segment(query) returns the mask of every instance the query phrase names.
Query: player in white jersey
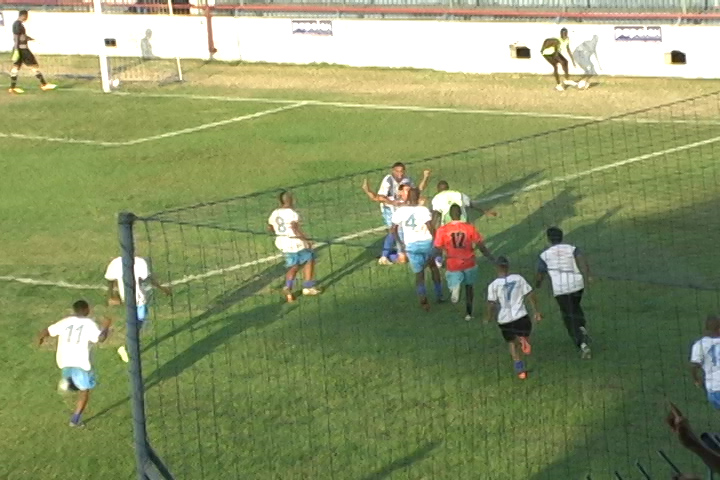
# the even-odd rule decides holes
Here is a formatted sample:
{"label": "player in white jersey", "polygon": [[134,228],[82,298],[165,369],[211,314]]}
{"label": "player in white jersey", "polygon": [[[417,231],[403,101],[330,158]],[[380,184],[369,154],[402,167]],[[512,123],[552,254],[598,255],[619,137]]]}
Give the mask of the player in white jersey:
{"label": "player in white jersey", "polygon": [[[135,257],[134,262],[134,275],[136,282],[136,297],[137,317],[140,327],[144,326],[149,314],[149,307],[152,297],[152,288],[156,287],[168,296],[172,293],[169,288],[162,285],[152,276],[148,262],[143,258],[139,257]],[[124,302],[125,296],[125,290],[123,282],[123,274],[122,257],[115,257],[106,268],[105,277],[108,283],[108,306],[119,305]],[[117,351],[122,360],[127,363],[129,360],[125,345],[119,347]]]}
{"label": "player in white jersey", "polygon": [[[406,175],[406,169],[404,164],[400,162],[396,162],[392,167],[391,174],[385,176],[382,180],[377,194],[389,200],[390,202],[382,201],[381,204],[381,211],[385,226],[388,227],[388,233],[384,239],[382,252],[378,263],[381,265],[389,265],[392,263],[389,259],[390,252],[398,239],[392,232],[392,216],[397,207],[390,203],[399,200],[398,195],[401,185],[407,185],[414,188],[412,180]],[[427,169],[423,171],[423,178],[418,186],[419,190],[422,191],[426,188],[431,171]],[[399,259],[402,261],[404,257],[402,250],[399,254]]]}
{"label": "player in white jersey", "polygon": [[540,255],[535,287],[540,288],[546,275],[550,277],[553,294],[560,308],[565,326],[574,343],[581,353],[581,358],[587,359],[591,358],[590,340],[587,331],[585,315],[581,305],[586,280],[591,281],[589,262],[577,247],[563,242],[564,232],[557,227],[550,227],[546,232],[550,247],[543,251]]}
{"label": "player in white jersey", "polygon": [[[474,204],[469,196],[456,190],[450,190],[448,181],[442,180],[437,183],[437,192],[432,200],[433,222],[438,227],[445,225],[452,221],[449,213],[452,206],[457,204],[461,209],[461,213],[460,222],[468,222],[468,214],[467,209],[474,209],[485,215],[496,217],[498,212],[491,210],[485,210]],[[442,257],[436,257],[435,260],[438,267],[442,266]]]}
{"label": "player in white jersey", "polygon": [[416,287],[422,308],[429,310],[424,272],[426,268],[430,268],[436,296],[438,302],[443,302],[442,285],[439,270],[431,258],[433,249],[433,238],[435,231],[432,221],[432,215],[427,207],[418,205],[420,192],[418,188],[411,188],[408,194],[407,203],[399,207],[392,216],[392,232],[397,238],[399,230],[402,226],[401,246],[407,253],[411,268],[416,276]]}
{"label": "player in white jersey", "polygon": [[[696,386],[705,389],[708,401],[716,409],[720,409],[720,317],[712,315],[707,317],[705,324],[706,335],[692,345],[690,360],[692,369],[691,373]],[[703,372],[704,382],[700,374],[701,370]]]}
{"label": "player in white jersey", "polygon": [[532,323],[525,305],[525,298],[529,300],[534,313],[533,317],[535,321],[539,321],[543,318],[539,312],[537,301],[530,284],[520,275],[509,272],[510,264],[506,257],[501,256],[496,260],[496,265],[498,277],[488,286],[486,323],[495,318],[504,339],[508,343],[510,354],[514,362],[515,372],[520,379],[527,379],[527,371],[522,354],[529,355],[531,351],[529,339],[532,329]]}
{"label": "player in white jersey", "polygon": [[56,362],[63,374],[58,388],[63,391],[69,390],[78,392],[77,404],[70,420],[70,427],[83,427],[81,416],[89,401],[89,393],[96,385],[96,380],[92,365],[91,350],[92,345],[102,342],[106,339],[112,322],[109,318],[104,321],[102,328],[98,327],[94,320],[90,316],[90,308],[87,302],[81,299],[73,304],[74,315],[63,319],[40,332],[38,339],[38,345],[42,345],[47,337],[58,337],[56,357]]}
{"label": "player in white jersey", "polygon": [[320,291],[316,286],[314,275],[315,256],[311,242],[300,226],[300,218],[294,207],[294,198],[290,192],[284,191],[279,195],[280,207],[274,210],[268,218],[268,230],[276,235],[275,245],[283,254],[288,269],[285,278],[285,285],[282,291],[287,301],[292,303],[295,299],[293,291],[295,279],[301,267],[303,268],[303,295],[308,296],[318,295]]}

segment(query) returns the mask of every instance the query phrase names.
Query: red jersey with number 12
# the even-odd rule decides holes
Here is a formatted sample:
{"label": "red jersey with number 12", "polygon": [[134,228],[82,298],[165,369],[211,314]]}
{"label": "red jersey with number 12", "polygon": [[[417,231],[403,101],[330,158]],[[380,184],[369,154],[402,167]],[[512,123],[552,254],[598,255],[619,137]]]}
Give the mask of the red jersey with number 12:
{"label": "red jersey with number 12", "polygon": [[446,250],[447,254],[447,271],[459,271],[471,268],[476,265],[474,249],[475,245],[483,242],[483,238],[473,225],[465,222],[457,221],[453,221],[437,229],[434,242],[434,246]]}

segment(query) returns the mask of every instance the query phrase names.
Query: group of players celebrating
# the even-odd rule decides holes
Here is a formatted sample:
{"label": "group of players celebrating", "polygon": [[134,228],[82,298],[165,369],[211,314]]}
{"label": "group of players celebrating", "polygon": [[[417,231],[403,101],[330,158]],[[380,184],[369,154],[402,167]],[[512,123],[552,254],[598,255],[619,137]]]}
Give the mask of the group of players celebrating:
{"label": "group of players celebrating", "polygon": [[[516,375],[521,379],[528,378],[524,356],[531,353],[530,336],[533,324],[543,319],[533,289],[523,276],[512,272],[509,259],[505,256],[495,257],[485,245],[483,237],[468,220],[468,209],[475,209],[488,216],[497,216],[496,211],[483,209],[462,192],[451,190],[447,181],[438,181],[436,194],[429,203],[421,196],[430,178],[430,170],[424,170],[421,182],[416,186],[408,176],[403,163],[394,163],[390,174],[384,177],[377,193],[370,190],[367,180],[363,182],[362,189],[371,201],[380,203],[383,221],[388,229],[378,262],[379,266],[408,263],[415,276],[416,291],[421,309],[430,311],[425,272],[430,271],[436,302],[443,303],[445,298],[441,275],[443,266],[451,303],[459,303],[464,286],[465,300],[465,321],[472,321],[474,311],[474,287],[479,278],[475,249],[496,266],[497,278],[488,285],[485,322],[495,321],[509,347]],[[563,242],[563,231],[552,226],[546,233],[550,246],[540,254],[535,282],[537,289],[549,277],[568,332],[583,358],[590,359],[591,353],[585,318],[581,303],[586,281],[590,279],[589,264],[578,248]],[[291,192],[282,192],[279,198],[280,206],[268,217],[268,229],[276,236],[275,245],[284,255],[287,271],[283,293],[288,302],[296,301],[292,286],[300,269],[304,270],[303,295],[317,295],[321,292],[314,280],[315,255],[310,239],[302,229]],[[529,315],[526,300],[534,314]]]}

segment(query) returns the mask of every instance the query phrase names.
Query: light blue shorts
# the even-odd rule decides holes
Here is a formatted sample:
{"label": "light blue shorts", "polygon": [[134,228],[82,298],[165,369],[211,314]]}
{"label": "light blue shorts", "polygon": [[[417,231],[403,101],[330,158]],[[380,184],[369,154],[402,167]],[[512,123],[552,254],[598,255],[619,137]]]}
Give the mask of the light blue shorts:
{"label": "light blue shorts", "polygon": [[414,273],[419,273],[423,271],[428,264],[433,252],[433,244],[432,240],[426,240],[428,241],[416,242],[406,245],[407,255],[411,268]]}
{"label": "light blue shorts", "polygon": [[313,260],[314,258],[314,252],[309,249],[305,249],[298,252],[292,253],[284,253],[285,262],[288,269],[294,266],[303,265]]}
{"label": "light blue shorts", "polygon": [[478,266],[473,267],[465,270],[455,271],[446,271],[446,277],[448,288],[452,290],[464,284],[471,286],[476,283],[478,275]]}
{"label": "light blue shorts", "polygon": [[392,227],[393,223],[392,222],[393,211],[391,208],[383,207],[382,211],[382,215],[384,223],[386,227]]}
{"label": "light blue shorts", "polygon": [[149,309],[147,304],[141,306],[137,306],[137,320],[142,323],[148,318],[149,314]]}
{"label": "light blue shorts", "polygon": [[62,377],[70,381],[79,391],[92,390],[96,385],[96,381],[94,371],[88,371],[75,367],[67,367],[62,369]]}
{"label": "light blue shorts", "polygon": [[708,391],[707,393],[707,397],[711,405],[716,409],[720,410],[720,391]]}

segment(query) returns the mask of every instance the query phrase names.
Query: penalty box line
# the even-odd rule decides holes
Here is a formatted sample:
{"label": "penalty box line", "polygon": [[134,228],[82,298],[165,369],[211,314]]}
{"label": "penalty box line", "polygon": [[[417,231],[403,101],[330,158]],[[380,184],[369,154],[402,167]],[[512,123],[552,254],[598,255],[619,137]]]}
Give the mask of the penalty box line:
{"label": "penalty box line", "polygon": [[278,113],[295,109],[306,105],[309,103],[300,101],[287,105],[250,114],[240,116],[187,128],[132,140],[122,141],[101,141],[85,139],[80,139],[12,133],[4,133],[0,132],[0,138],[41,141],[70,144],[76,144],[105,147],[117,147],[132,146],[154,141],[195,133],[210,129],[224,126],[235,123],[251,120]]}
{"label": "penalty box line", "polygon": [[[564,183],[592,175],[600,172],[630,165],[663,156],[682,152],[720,142],[720,136],[710,138],[650,153],[637,156],[592,168],[572,174],[560,176],[550,179],[544,180],[527,185],[521,188],[485,197],[477,200],[478,203],[492,201],[540,189],[558,183]],[[280,253],[251,261],[234,265],[229,267],[212,270],[196,275],[185,276],[181,278],[170,282],[167,286],[177,286],[250,267],[267,263],[278,260],[283,257]],[[91,285],[73,284],[68,282],[43,280],[5,275],[0,277],[0,281],[5,281],[40,286],[49,286],[80,290],[102,290],[108,287],[101,285]],[[360,231],[333,239],[332,244],[361,237],[370,234],[384,231],[387,227],[378,227]],[[324,246],[328,243],[318,243],[317,246]]]}

